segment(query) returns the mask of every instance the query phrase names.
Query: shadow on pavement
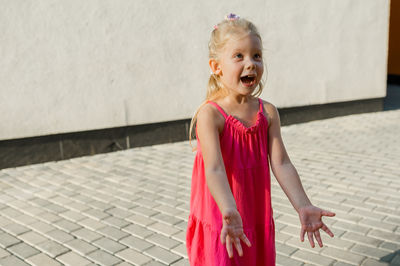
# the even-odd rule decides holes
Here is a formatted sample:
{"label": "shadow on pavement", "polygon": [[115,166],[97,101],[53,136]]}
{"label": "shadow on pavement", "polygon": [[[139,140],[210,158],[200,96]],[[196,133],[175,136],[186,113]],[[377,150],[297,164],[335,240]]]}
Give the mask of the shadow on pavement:
{"label": "shadow on pavement", "polygon": [[397,250],[385,256],[381,257],[379,261],[380,261],[384,262],[389,263],[390,266],[400,265],[400,250]]}

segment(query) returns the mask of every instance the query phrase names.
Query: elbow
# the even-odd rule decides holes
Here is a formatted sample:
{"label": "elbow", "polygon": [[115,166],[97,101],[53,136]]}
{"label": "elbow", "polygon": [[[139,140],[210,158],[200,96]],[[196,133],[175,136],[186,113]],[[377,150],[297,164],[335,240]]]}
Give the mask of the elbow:
{"label": "elbow", "polygon": [[271,160],[270,166],[271,164],[271,169],[275,176],[277,175],[275,174],[281,172],[281,170],[293,167],[293,166],[290,160],[281,160],[277,162]]}

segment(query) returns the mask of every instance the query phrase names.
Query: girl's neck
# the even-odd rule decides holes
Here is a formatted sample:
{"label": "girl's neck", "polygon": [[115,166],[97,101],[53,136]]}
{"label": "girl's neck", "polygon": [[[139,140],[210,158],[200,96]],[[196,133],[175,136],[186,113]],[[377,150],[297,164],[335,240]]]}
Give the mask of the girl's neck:
{"label": "girl's neck", "polygon": [[225,97],[225,100],[234,104],[246,104],[250,102],[254,99],[254,97],[250,95],[234,95],[230,94]]}

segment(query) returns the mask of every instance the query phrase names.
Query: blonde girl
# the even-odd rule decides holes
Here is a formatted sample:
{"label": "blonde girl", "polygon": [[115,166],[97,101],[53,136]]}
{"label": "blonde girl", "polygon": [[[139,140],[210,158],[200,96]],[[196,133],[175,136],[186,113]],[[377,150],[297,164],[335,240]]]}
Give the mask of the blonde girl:
{"label": "blonde girl", "polygon": [[261,80],[264,70],[262,40],[257,28],[249,21],[230,13],[222,22],[214,27],[209,44],[209,63],[212,73],[209,80],[206,100],[199,108],[192,122],[191,131],[196,124],[197,148],[192,177],[190,212],[187,231],[186,242],[190,265],[209,266],[234,265],[256,266],[275,265],[275,229],[271,201],[270,168],[293,206],[298,213],[301,225],[300,239],[304,242],[304,235],[307,234],[310,244],[314,247],[314,237],[322,248],[320,228],[333,238],[332,233],[322,221],[322,216],[335,216],[332,212],[326,211],[312,205],[303,188],[297,172],[290,160],[286,151],[281,137],[278,111],[274,105],[258,98],[263,88]]}

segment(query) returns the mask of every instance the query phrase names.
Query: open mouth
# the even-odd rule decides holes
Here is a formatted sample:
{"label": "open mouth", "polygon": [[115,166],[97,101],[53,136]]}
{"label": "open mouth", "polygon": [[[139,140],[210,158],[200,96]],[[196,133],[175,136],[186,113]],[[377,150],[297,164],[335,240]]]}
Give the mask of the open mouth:
{"label": "open mouth", "polygon": [[250,86],[254,85],[256,81],[256,77],[255,76],[251,76],[247,75],[240,78],[240,79],[242,83],[246,86]]}

